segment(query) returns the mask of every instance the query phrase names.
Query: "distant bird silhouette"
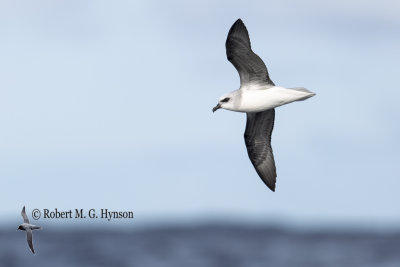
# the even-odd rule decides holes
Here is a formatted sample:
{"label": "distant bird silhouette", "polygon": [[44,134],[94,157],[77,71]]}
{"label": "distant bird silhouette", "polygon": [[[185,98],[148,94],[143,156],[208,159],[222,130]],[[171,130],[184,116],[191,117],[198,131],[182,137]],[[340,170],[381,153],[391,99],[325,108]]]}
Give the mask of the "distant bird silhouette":
{"label": "distant bird silhouette", "polygon": [[34,230],[41,229],[41,227],[30,224],[27,216],[25,210],[25,206],[24,206],[21,212],[21,214],[24,220],[24,223],[19,226],[17,230],[27,231],[27,241],[31,251],[32,251],[33,254],[35,254],[34,247],[33,249],[32,231]]}

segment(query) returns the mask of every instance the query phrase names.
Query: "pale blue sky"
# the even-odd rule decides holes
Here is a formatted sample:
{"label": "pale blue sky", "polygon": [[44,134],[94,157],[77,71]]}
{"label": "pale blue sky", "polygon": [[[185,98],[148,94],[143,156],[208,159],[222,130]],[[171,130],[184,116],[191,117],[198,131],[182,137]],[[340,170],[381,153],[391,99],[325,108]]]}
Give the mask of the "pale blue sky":
{"label": "pale blue sky", "polygon": [[[126,1],[1,1],[0,18],[0,189],[0,217],[15,218],[24,204],[29,208],[105,208],[134,211],[138,222],[159,218],[164,219],[201,217],[206,218],[229,216],[245,220],[272,220],[279,217],[292,222],[316,222],[320,221],[359,222],[373,224],[400,223],[400,151],[399,100],[400,24],[400,4],[395,1],[342,1],[329,2],[311,1],[180,1],[135,3]],[[272,138],[278,174],[277,193],[272,193],[261,182],[248,159],[243,139],[245,115],[226,111],[210,112],[220,96],[239,87],[239,78],[233,66],[226,60],[224,43],[230,27],[239,16],[244,21],[250,33],[254,51],[265,61],[272,79],[278,85],[289,87],[302,86],[318,94],[313,99],[277,108],[275,128]]]}

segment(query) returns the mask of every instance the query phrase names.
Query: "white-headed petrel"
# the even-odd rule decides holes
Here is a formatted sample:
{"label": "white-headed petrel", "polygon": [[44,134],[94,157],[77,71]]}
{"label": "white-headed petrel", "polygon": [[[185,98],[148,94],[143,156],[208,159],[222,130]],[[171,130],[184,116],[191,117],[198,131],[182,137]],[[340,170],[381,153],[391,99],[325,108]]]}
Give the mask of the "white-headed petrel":
{"label": "white-headed petrel", "polygon": [[271,135],[274,124],[275,112],[274,108],[283,105],[296,101],[306,100],[316,94],[304,88],[285,88],[277,86],[273,83],[269,77],[267,69],[263,61],[251,49],[251,45],[248,32],[242,20],[238,19],[233,25],[229,31],[226,43],[226,48],[227,58],[234,66],[238,72],[240,77],[240,88],[230,93],[223,95],[219,100],[218,104],[213,108],[213,112],[221,108],[234,111],[247,113],[247,119],[244,137],[249,157],[258,174],[265,184],[273,191],[275,191],[276,177],[276,169],[271,144]]}
{"label": "white-headed petrel", "polygon": [[19,226],[17,230],[19,230],[26,231],[27,235],[27,240],[29,247],[33,254],[35,253],[33,246],[32,233],[33,230],[42,229],[38,226],[36,226],[29,223],[29,220],[26,214],[25,210],[25,206],[24,206],[21,212],[21,214],[24,220],[24,223]]}

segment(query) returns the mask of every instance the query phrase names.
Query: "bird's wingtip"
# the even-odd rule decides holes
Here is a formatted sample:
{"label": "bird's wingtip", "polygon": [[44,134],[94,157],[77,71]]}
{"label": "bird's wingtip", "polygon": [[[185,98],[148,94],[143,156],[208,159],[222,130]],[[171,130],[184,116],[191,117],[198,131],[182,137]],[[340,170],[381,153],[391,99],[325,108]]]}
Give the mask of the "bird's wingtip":
{"label": "bird's wingtip", "polygon": [[269,189],[273,192],[275,192],[275,185],[271,186],[268,186]]}
{"label": "bird's wingtip", "polygon": [[268,181],[265,181],[263,180],[266,186],[273,192],[275,192],[276,186],[276,177],[275,180],[271,181],[272,180]]}
{"label": "bird's wingtip", "polygon": [[244,24],[241,18],[238,18],[233,25],[235,25],[239,24],[244,25]]}

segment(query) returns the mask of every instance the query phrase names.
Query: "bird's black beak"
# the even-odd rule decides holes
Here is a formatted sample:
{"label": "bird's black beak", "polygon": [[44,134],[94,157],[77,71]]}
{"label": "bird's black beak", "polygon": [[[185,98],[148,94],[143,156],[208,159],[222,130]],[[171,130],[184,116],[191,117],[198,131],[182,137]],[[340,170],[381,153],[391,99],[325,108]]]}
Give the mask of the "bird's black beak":
{"label": "bird's black beak", "polygon": [[219,103],[211,110],[214,112],[219,109],[221,108],[221,104]]}

